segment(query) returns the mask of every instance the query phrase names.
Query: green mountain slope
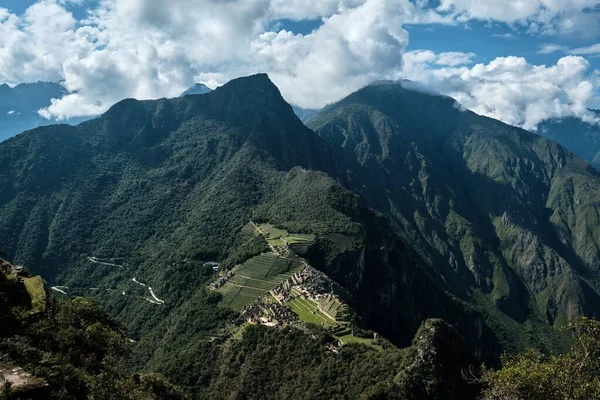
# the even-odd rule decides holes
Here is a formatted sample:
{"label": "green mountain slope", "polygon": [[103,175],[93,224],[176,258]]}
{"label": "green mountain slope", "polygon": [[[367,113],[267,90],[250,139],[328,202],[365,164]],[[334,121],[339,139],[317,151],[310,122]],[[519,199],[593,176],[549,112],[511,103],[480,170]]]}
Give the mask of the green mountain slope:
{"label": "green mountain slope", "polygon": [[[494,357],[500,353],[492,334],[476,311],[446,293],[441,282],[392,231],[385,219],[360,205],[356,196],[336,183],[337,165],[328,144],[303,125],[265,74],[235,80],[208,94],[147,102],[124,100],[113,107],[103,116],[75,127],[60,125],[36,129],[0,144],[0,198],[0,242],[15,262],[31,265],[49,281],[56,296],[86,296],[100,300],[117,319],[125,322],[132,338],[138,342],[131,368],[147,367],[166,374],[170,380],[199,391],[212,390],[218,377],[211,363],[221,350],[220,339],[237,313],[218,305],[220,296],[205,289],[216,276],[207,261],[218,261],[228,268],[264,251],[266,245],[241,231],[248,221],[267,222],[291,232],[316,235],[314,244],[303,250],[310,262],[332,276],[351,296],[350,301],[366,327],[384,328],[383,334],[396,344],[409,345],[424,318],[441,317],[458,325],[474,347],[481,332],[489,332],[491,340],[485,347]],[[190,379],[207,380],[196,386]],[[180,374],[182,364],[187,372]]]}
{"label": "green mountain slope", "polygon": [[[265,74],[235,80],[207,94],[154,101],[125,100],[112,107],[104,116],[75,126],[61,125],[38,128],[0,144],[0,242],[14,262],[31,266],[48,280],[55,296],[84,296],[99,300],[111,314],[126,324],[129,336],[137,342],[129,368],[157,370],[198,397],[219,398],[216,393],[265,395],[248,385],[260,376],[262,361],[272,356],[279,361],[267,370],[272,393],[304,396],[300,387],[286,384],[297,373],[312,385],[344,368],[365,362],[364,368],[380,363],[390,369],[365,383],[360,376],[347,376],[348,388],[335,385],[321,397],[351,398],[356,393],[396,393],[407,388],[432,395],[437,384],[419,376],[442,375],[455,388],[460,370],[440,365],[434,351],[425,362],[418,348],[419,338],[430,337],[441,346],[445,339],[462,342],[452,329],[433,323],[415,337],[425,319],[441,318],[453,325],[479,360],[496,361],[502,351],[520,350],[529,344],[548,349],[562,345],[552,327],[577,314],[596,315],[598,309],[598,173],[554,142],[456,108],[452,99],[406,90],[395,84],[372,85],[331,106],[310,122],[315,131],[305,127]],[[351,345],[339,351],[346,363],[310,373],[317,362],[336,364],[337,357],[316,357],[333,335],[300,323],[301,332],[262,328],[237,331],[231,324],[252,298],[237,303],[238,313],[222,305],[222,294],[206,288],[222,274],[271,248],[265,240],[243,229],[251,220],[312,238],[306,246],[296,246],[299,256],[336,282],[356,316],[351,329],[373,329],[397,346],[415,345],[410,352],[389,347],[390,357],[377,355],[377,350]],[[256,289],[271,290],[271,284],[240,273],[230,287],[252,278]],[[449,350],[448,357],[463,368],[474,362],[469,356]],[[282,367],[285,351],[294,351],[299,361]],[[319,345],[292,349],[294,342],[317,340]],[[243,370],[243,380],[234,382],[231,371]],[[218,273],[208,261],[222,263]]]}
{"label": "green mountain slope", "polygon": [[397,233],[403,236],[443,278],[453,294],[504,319],[502,324],[547,322],[565,324],[567,317],[580,313],[597,316],[599,303],[598,288],[598,201],[600,197],[600,176],[587,164],[554,142],[468,111],[459,110],[453,99],[404,89],[401,84],[384,83],[364,88],[325,110],[309,125],[330,144],[343,171],[346,186],[360,195],[366,203],[388,216]]}
{"label": "green mountain slope", "polygon": [[158,374],[145,374],[127,377],[119,367],[120,363],[130,352],[131,343],[123,334],[122,327],[97,305],[86,299],[79,298],[71,301],[55,300],[47,294],[43,281],[39,276],[31,276],[27,270],[0,259],[0,397],[7,400],[18,399],[67,399],[90,398],[119,399],[183,399],[183,395]]}

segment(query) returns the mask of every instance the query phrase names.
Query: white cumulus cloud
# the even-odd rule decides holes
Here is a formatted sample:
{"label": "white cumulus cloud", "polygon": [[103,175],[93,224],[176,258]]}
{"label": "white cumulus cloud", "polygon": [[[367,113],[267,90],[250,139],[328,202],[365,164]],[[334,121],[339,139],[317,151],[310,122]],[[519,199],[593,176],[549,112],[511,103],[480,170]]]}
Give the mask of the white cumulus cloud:
{"label": "white cumulus cloud", "polygon": [[554,66],[533,65],[520,57],[500,57],[487,64],[477,64],[473,66],[449,67],[434,69],[430,67],[431,61],[423,62],[421,52],[410,52],[404,56],[405,66],[402,77],[425,83],[442,93],[453,97],[464,107],[479,113],[528,130],[535,130],[540,122],[547,119],[576,116],[590,122],[599,122],[595,116],[589,112],[587,106],[594,96],[594,87],[598,85],[598,76],[590,70],[590,63],[582,57],[572,56],[562,57]]}
{"label": "white cumulus cloud", "polygon": [[[472,53],[450,52],[438,54],[428,51],[404,52],[410,36],[403,26],[413,23],[459,23],[475,18],[527,25],[529,29],[547,33],[561,25],[583,21],[595,12],[583,11],[595,3],[587,0],[527,0],[490,2],[481,0],[442,0],[436,8],[429,8],[427,0],[151,0],[101,0],[84,21],[76,21],[64,4],[83,2],[79,0],[40,0],[20,16],[0,7],[0,81],[12,84],[42,80],[62,82],[69,93],[38,113],[47,118],[62,119],[101,113],[117,101],[129,97],[143,99],[176,96],[198,81],[214,88],[232,78],[258,72],[268,72],[287,100],[302,107],[315,108],[337,100],[371,81],[406,77],[424,82],[458,98],[464,106],[521,126],[534,127],[541,116],[573,114],[585,115],[585,101],[589,99],[598,81],[583,58],[564,58],[556,66],[540,67],[528,64],[524,59],[508,57],[486,64],[473,65],[477,56]],[[276,28],[278,19],[321,19],[319,26],[309,34],[299,34]],[[592,54],[593,47],[572,50],[580,54]],[[567,76],[563,80],[554,76],[552,70]],[[526,109],[532,116],[524,116]]]}
{"label": "white cumulus cloud", "polygon": [[600,33],[600,27],[598,23],[600,1],[595,0],[465,0],[441,0],[437,10],[443,13],[449,14],[453,18],[459,21],[468,21],[472,19],[487,20],[502,22],[509,24],[516,24],[526,26],[531,33],[542,34],[572,34],[592,37]]}

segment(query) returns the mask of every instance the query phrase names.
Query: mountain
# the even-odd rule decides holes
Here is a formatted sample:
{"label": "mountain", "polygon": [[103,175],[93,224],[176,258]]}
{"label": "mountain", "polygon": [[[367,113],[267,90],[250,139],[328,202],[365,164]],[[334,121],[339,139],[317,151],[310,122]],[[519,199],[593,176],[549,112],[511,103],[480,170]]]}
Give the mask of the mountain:
{"label": "mountain", "polygon": [[322,111],[319,109],[306,109],[295,106],[293,106],[294,111],[298,117],[303,123],[307,124],[317,115]]}
{"label": "mountain", "polygon": [[[227,269],[265,251],[265,241],[241,230],[249,221],[268,222],[282,229],[316,236],[316,241],[301,252],[308,262],[330,275],[349,294],[348,302],[365,328],[376,327],[395,344],[409,346],[422,321],[429,317],[442,317],[456,325],[469,340],[469,345],[488,357],[497,357],[500,351],[491,331],[477,311],[447,293],[433,271],[393,232],[385,218],[360,205],[357,197],[337,183],[338,167],[328,144],[303,125],[265,74],[234,80],[206,95],[154,101],[123,100],[101,117],[76,126],[60,125],[39,128],[0,143],[0,164],[7,166],[0,173],[0,242],[13,261],[30,266],[48,280],[56,294],[82,295],[100,300],[117,319],[127,322],[128,332],[137,343],[133,365],[165,373],[169,379],[196,393],[205,393],[224,379],[216,366],[222,346],[231,340],[220,332],[227,330],[236,313],[220,305],[221,297],[205,288],[216,278],[208,261],[217,261]],[[250,331],[247,341],[265,343],[276,333],[265,333],[254,339]],[[492,341],[481,349],[476,339],[487,332]],[[363,390],[367,390],[359,376],[346,377]],[[362,350],[346,350],[359,364]],[[310,372],[312,363],[308,358],[301,368]],[[393,378],[402,368],[398,365],[388,372]],[[376,365],[379,359],[375,352],[369,359]],[[449,381],[461,380],[456,373]]]}
{"label": "mountain", "polygon": [[19,133],[36,127],[42,125],[47,121],[36,112],[40,109],[50,106],[52,98],[60,98],[66,94],[65,89],[57,83],[39,82],[37,83],[21,84],[12,88],[5,84],[0,86],[0,141]]}
{"label": "mountain", "polygon": [[[45,119],[38,114],[38,110],[45,108],[51,105],[51,100],[60,98],[67,94],[66,90],[58,83],[42,82],[35,83],[26,83],[11,87],[5,84],[0,85],[0,141],[4,140],[17,134],[40,126],[51,124],[57,122]],[[66,121],[70,124],[75,124],[85,120],[88,118],[76,118]]]}
{"label": "mountain", "polygon": [[[557,142],[591,164],[598,170],[600,167],[600,125],[587,123],[576,117],[569,117],[562,119],[554,119],[542,122],[539,127],[539,133],[544,136]],[[600,110],[593,110],[591,111],[600,117]]]}
{"label": "mountain", "polygon": [[[0,243],[14,263],[27,265],[47,280],[56,296],[84,296],[101,302],[115,318],[126,323],[127,334],[136,342],[128,369],[158,371],[196,398],[359,398],[476,398],[478,388],[463,381],[462,372],[483,360],[494,365],[503,351],[519,351],[531,345],[546,350],[563,348],[563,337],[553,328],[565,326],[568,316],[598,314],[598,173],[563,147],[547,139],[458,108],[451,98],[428,94],[391,83],[373,84],[324,109],[306,128],[266,74],[237,79],[204,95],[152,101],[123,100],[99,117],[76,126],[58,125],[38,128],[0,143],[0,227]],[[350,319],[339,329],[303,321],[274,328],[244,324],[244,316],[267,306],[254,300],[271,293],[274,277],[269,259],[283,261],[285,279],[298,280],[290,265],[312,266],[330,280],[326,295],[342,298],[345,308],[335,305],[335,314]],[[298,308],[291,313],[316,321],[322,307],[312,308],[306,293],[288,302]],[[368,345],[341,343],[341,336]],[[252,276],[249,266],[267,273]],[[288,299],[275,300],[287,311]],[[361,339],[383,336],[381,342]]]}
{"label": "mountain", "polygon": [[196,84],[185,91],[181,94],[181,96],[192,95],[199,95],[208,93],[212,91],[212,89],[211,89],[205,85],[200,83],[196,83]]}
{"label": "mountain", "polygon": [[16,267],[0,258],[0,380],[0,392],[3,399],[115,398],[148,399],[166,398],[171,399],[184,399],[183,395],[159,375],[149,373],[129,377],[118,371],[118,361],[131,351],[131,342],[123,335],[120,325],[96,304],[81,298],[69,301],[51,299],[40,276],[33,276],[23,267]]}
{"label": "mountain", "polygon": [[599,294],[598,201],[600,197],[600,175],[586,163],[559,145],[547,139],[462,109],[451,98],[403,88],[401,84],[383,83],[364,88],[326,109],[309,124],[332,148],[340,166],[346,187],[360,195],[364,202],[388,217],[396,233],[412,246],[442,278],[450,292],[487,315],[487,323],[495,327],[497,334],[513,343],[522,340],[522,326],[544,324],[563,326],[569,317],[579,314],[598,316]]}

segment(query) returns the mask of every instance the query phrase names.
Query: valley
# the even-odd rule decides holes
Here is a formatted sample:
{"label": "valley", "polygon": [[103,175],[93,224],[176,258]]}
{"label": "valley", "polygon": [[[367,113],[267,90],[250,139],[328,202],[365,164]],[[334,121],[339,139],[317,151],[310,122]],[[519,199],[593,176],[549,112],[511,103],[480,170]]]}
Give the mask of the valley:
{"label": "valley", "polygon": [[338,398],[358,398],[364,393],[382,393],[389,398],[405,398],[407,393],[419,393],[423,399],[450,391],[457,398],[475,399],[481,388],[464,381],[462,371],[475,371],[481,364],[498,366],[503,353],[517,354],[531,347],[547,353],[564,352],[570,345],[564,328],[579,315],[595,316],[600,302],[597,276],[600,178],[589,165],[551,141],[455,107],[453,99],[409,90],[395,83],[371,84],[319,113],[305,127],[268,76],[262,74],[236,79],[209,93],[152,101],[123,100],[100,117],[75,126],[59,125],[39,128],[0,143],[0,204],[0,237],[8,259],[15,265],[26,265],[46,280],[54,302],[96,301],[122,324],[132,357],[123,364],[129,371],[157,371],[194,398],[235,398],[237,392],[256,398]]}

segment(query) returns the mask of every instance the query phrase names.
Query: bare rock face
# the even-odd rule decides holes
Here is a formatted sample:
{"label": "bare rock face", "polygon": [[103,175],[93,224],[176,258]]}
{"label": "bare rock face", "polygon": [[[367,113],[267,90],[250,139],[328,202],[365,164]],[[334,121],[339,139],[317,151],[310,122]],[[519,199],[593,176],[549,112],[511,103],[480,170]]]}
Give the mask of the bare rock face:
{"label": "bare rock face", "polygon": [[30,373],[15,364],[0,360],[0,393],[2,391],[11,393],[17,398],[39,399],[43,399],[48,393],[47,389],[48,385],[44,380],[31,375]]}
{"label": "bare rock face", "polygon": [[452,399],[475,398],[480,388],[467,379],[475,373],[478,363],[466,346],[463,339],[452,326],[441,320],[431,318],[423,323],[414,338],[409,357],[413,362],[395,377],[395,383],[401,387],[404,394],[408,399]]}

